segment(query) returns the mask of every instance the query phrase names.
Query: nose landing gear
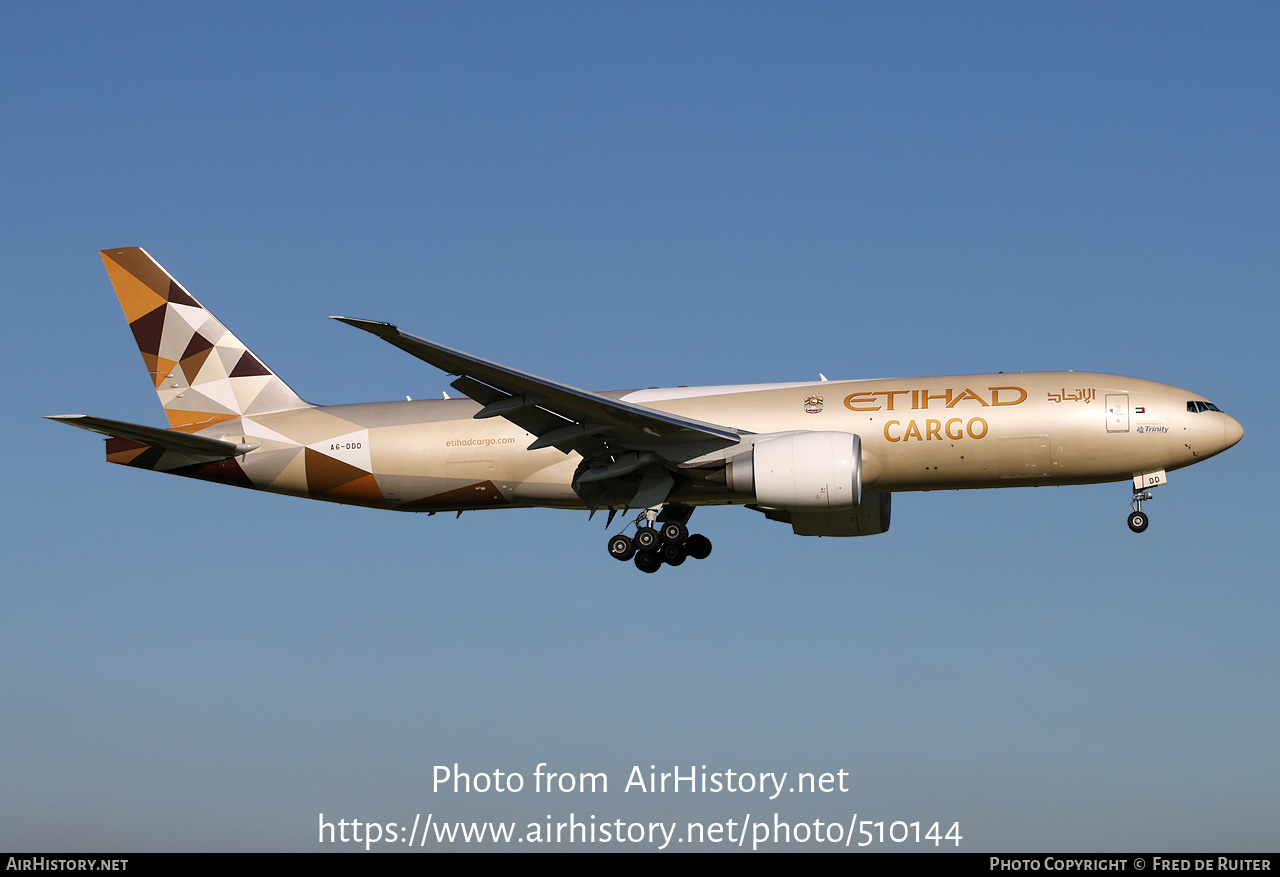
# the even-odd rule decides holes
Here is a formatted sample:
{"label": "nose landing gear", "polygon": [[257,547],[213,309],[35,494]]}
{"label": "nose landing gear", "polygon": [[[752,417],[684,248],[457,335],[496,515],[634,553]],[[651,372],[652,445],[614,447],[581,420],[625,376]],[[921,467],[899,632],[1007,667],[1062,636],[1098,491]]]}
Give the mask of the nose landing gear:
{"label": "nose landing gear", "polygon": [[1148,492],[1135,490],[1132,499],[1133,510],[1128,517],[1128,526],[1133,533],[1141,533],[1147,529],[1149,522],[1149,516],[1142,511],[1142,502],[1152,500],[1152,494]]}
{"label": "nose landing gear", "polygon": [[1132,512],[1128,518],[1128,526],[1133,533],[1142,533],[1147,529],[1149,522],[1149,516],[1142,511],[1142,502],[1152,500],[1152,495],[1147,489],[1164,485],[1168,483],[1168,475],[1164,470],[1160,470],[1134,476],[1133,481]]}

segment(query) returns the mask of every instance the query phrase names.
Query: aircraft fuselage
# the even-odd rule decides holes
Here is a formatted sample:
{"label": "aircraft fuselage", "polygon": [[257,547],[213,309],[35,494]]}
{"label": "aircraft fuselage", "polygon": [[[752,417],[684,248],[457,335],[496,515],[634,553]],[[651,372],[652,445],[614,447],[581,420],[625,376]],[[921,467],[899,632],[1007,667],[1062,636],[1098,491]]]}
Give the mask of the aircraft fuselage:
{"label": "aircraft fuselage", "polygon": [[[640,390],[605,394],[625,401],[758,434],[821,430],[854,433],[862,437],[864,489],[885,492],[1091,483],[1126,480],[1147,472],[1175,470],[1221,452],[1238,440],[1242,431],[1234,419],[1218,411],[1188,411],[1188,402],[1204,401],[1201,395],[1169,385],[1125,377],[1079,372],[1051,372]],[[190,467],[190,461],[170,460],[179,473],[294,495],[406,511],[444,511],[527,506],[585,507],[571,483],[581,457],[552,448],[525,450],[536,438],[503,418],[474,419],[481,406],[468,398],[321,406],[227,420],[199,434],[261,446],[234,460]],[[669,499],[691,505],[754,502],[700,476],[708,469],[690,468]],[[300,464],[280,466],[281,453],[302,448]],[[623,491],[610,501],[621,506],[631,497]]]}

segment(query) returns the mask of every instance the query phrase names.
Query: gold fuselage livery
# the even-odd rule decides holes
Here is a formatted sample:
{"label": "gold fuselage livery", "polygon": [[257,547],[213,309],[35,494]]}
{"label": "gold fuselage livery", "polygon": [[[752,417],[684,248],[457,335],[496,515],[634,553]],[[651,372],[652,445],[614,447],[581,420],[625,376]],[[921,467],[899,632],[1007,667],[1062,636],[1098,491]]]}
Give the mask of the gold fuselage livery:
{"label": "gold fuselage livery", "polygon": [[639,511],[634,538],[619,533],[609,543],[610,553],[648,572],[710,554],[710,540],[687,531],[688,518],[699,505],[742,504],[786,523],[800,535],[865,536],[888,530],[891,493],[902,491],[1133,481],[1131,528],[1140,533],[1148,524],[1141,505],[1172,471],[1222,452],[1242,438],[1241,425],[1197,393],[1141,379],[1077,372],[1027,373],[592,392],[547,380],[402,333],[390,324],[338,317],[451,374],[465,398],[320,406],[303,401],[140,247],[102,250],[103,259],[169,420],[168,429],[75,414],[53,418],[107,435],[108,461],[314,499],[402,511],[449,512],[505,507],[548,507]]}

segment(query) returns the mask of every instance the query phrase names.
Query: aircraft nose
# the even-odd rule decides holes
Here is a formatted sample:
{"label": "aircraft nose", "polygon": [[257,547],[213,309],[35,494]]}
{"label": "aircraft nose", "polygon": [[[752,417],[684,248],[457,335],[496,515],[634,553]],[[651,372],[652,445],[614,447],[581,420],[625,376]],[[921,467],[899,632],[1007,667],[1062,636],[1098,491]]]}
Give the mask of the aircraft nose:
{"label": "aircraft nose", "polygon": [[1240,441],[1243,436],[1243,429],[1240,423],[1232,417],[1226,416],[1224,424],[1224,433],[1225,447],[1230,448]]}

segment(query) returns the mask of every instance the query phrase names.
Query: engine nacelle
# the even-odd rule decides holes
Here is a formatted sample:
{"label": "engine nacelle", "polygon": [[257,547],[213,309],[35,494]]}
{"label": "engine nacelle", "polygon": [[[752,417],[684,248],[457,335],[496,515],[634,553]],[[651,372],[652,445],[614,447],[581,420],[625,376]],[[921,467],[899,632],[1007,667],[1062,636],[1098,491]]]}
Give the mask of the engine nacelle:
{"label": "engine nacelle", "polygon": [[891,507],[891,494],[884,492],[864,492],[860,506],[853,509],[821,512],[768,509],[760,509],[769,519],[791,524],[794,534],[808,536],[830,536],[845,537],[875,535],[889,530]]}
{"label": "engine nacelle", "polygon": [[812,431],[758,439],[750,451],[732,458],[727,468],[726,481],[733,492],[754,495],[758,505],[765,508],[813,512],[826,512],[856,508],[860,504],[862,491],[862,457],[860,436],[851,433]]}

